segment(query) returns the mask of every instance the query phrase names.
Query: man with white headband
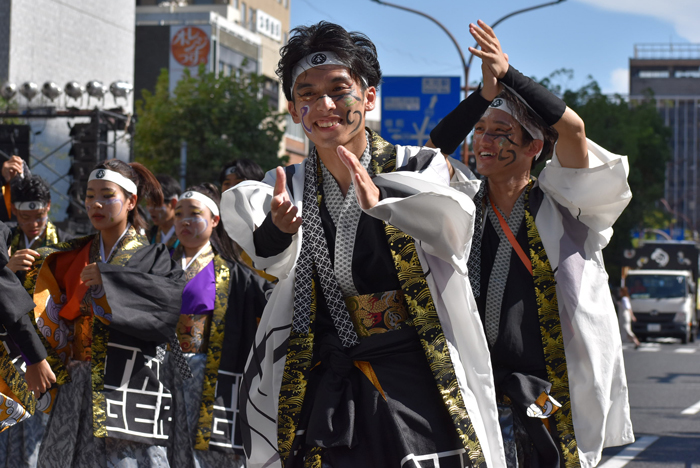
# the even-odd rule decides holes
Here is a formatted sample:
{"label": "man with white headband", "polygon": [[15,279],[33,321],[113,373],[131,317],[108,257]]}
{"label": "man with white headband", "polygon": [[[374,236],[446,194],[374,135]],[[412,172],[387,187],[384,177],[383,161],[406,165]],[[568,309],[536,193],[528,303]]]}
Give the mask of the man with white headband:
{"label": "man with white headband", "polygon": [[[455,185],[473,198],[476,206],[474,235],[468,266],[470,282],[488,340],[509,466],[549,468],[597,465],[603,448],[633,442],[624,365],[614,306],[609,290],[601,251],[612,236],[612,225],[630,201],[627,157],[612,154],[586,138],[583,121],[564,102],[508,64],[508,60],[491,28],[481,22],[469,28],[482,50],[469,50],[483,61],[484,84],[499,84],[505,90],[492,102],[482,99],[477,107],[461,104],[431,132],[431,144],[450,154],[474,127],[473,142],[477,171],[485,178],[478,181],[466,167],[456,168]],[[530,176],[531,169],[552,155],[536,181]],[[472,115],[485,111],[474,126]]]}
{"label": "man with white headband", "polygon": [[51,205],[51,197],[50,186],[41,177],[34,175],[22,178],[16,178],[11,185],[12,205],[12,214],[17,220],[17,226],[13,229],[10,244],[11,259],[6,266],[23,278],[22,272],[28,271],[38,256],[37,250],[48,245],[56,244],[69,238],[67,234],[55,226],[48,218]]}
{"label": "man with white headband", "polygon": [[423,465],[423,460],[442,467],[505,467],[492,376],[485,337],[476,312],[465,275],[474,206],[469,197],[449,187],[450,169],[443,155],[435,149],[393,146],[365,127],[365,114],[375,108],[381,73],[374,44],[365,36],[326,22],[295,29],[277,67],[292,116],[316,147],[303,163],[270,171],[262,182],[243,181],[222,195],[222,220],[231,237],[250,255],[256,266],[280,278],[262,317],[241,387],[241,417],[248,467],[274,466],[391,467]]}

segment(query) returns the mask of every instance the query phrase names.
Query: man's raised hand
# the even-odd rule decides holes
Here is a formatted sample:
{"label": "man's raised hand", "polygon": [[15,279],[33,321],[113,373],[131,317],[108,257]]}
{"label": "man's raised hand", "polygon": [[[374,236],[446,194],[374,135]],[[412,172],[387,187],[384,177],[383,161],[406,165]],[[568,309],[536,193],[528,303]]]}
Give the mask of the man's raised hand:
{"label": "man's raised hand", "polygon": [[2,176],[5,180],[6,184],[17,175],[23,173],[23,160],[18,156],[14,155],[2,164]]}
{"label": "man's raised hand", "polygon": [[277,167],[276,172],[276,180],[273,195],[271,202],[271,215],[273,223],[283,232],[290,234],[295,234],[298,230],[302,223],[302,218],[298,216],[298,208],[294,206],[286,190],[286,175],[283,167]]}
{"label": "man's raised hand", "polygon": [[509,67],[507,55],[502,51],[500,43],[492,28],[488,26],[484,21],[478,20],[477,25],[469,24],[470,32],[481,48],[481,51],[469,46],[469,51],[474,55],[482,59],[483,63],[488,67],[496,78],[500,79],[505,75]]}
{"label": "man's raised hand", "polygon": [[362,209],[371,209],[379,202],[380,192],[372,180],[367,171],[362,165],[357,157],[343,146],[338,146],[337,153],[340,159],[349,171],[354,185],[357,198],[359,204]]}

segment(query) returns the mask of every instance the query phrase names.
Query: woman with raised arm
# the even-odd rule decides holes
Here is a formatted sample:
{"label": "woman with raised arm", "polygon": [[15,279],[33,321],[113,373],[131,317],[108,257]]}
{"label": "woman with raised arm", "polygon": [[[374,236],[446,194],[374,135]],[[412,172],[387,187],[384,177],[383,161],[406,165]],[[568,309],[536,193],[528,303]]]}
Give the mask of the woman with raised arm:
{"label": "woman with raised arm", "polygon": [[38,467],[111,466],[128,461],[141,466],[175,466],[187,445],[171,435],[173,426],[185,421],[182,399],[170,391],[181,376],[176,374],[173,355],[165,357],[164,343],[176,342],[175,332],[184,284],[183,273],[171,259],[165,245],[149,245],[148,240],[138,233],[146,225],[136,209],[139,198],[145,198],[157,205],[162,204],[162,193],[153,175],[143,165],[112,159],[98,165],[90,175],[85,196],[85,207],[96,234],[40,249],[40,257],[28,274],[26,284],[37,305],[33,312],[38,332],[48,352],[48,360],[57,378],[58,388],[46,394],[42,407],[50,416],[39,455]]}
{"label": "woman with raised arm", "polygon": [[[614,155],[586,138],[583,120],[560,99],[510,65],[492,29],[480,21],[469,29],[481,48],[469,50],[483,61],[484,87],[503,87],[476,124],[473,142],[477,171],[485,178],[477,181],[466,167],[456,168],[452,185],[472,196],[476,206],[474,233],[468,267],[470,281],[489,345],[508,466],[548,467],[596,466],[604,447],[631,443],[634,439],[629,413],[626,379],[614,306],[609,291],[601,250],[612,236],[612,225],[632,198],[627,181],[627,157]],[[465,118],[465,106],[459,106],[431,132],[432,143],[448,154],[471,132],[473,122]],[[552,156],[537,180],[531,176],[532,167]]]}
{"label": "woman with raised arm", "polygon": [[194,377],[184,382],[184,393],[188,417],[188,424],[186,432],[194,446],[195,467],[214,468],[244,466],[244,461],[238,404],[238,392],[244,366],[255,335],[258,321],[266,304],[266,293],[272,286],[243,264],[234,252],[232,245],[220,222],[220,193],[213,184],[205,183],[187,189],[180,197],[175,208],[175,228],[180,244],[173,254],[173,259],[181,263],[187,282],[184,292],[180,319],[177,326],[177,335]]}

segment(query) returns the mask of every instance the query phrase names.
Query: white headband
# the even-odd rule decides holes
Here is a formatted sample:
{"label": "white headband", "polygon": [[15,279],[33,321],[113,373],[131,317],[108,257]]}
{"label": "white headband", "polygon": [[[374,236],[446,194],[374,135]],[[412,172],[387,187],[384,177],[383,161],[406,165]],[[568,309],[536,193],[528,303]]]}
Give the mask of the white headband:
{"label": "white headband", "polygon": [[197,200],[205,204],[210,210],[214,216],[219,216],[219,209],[213,199],[199,192],[193,191],[187,191],[181,195],[178,201],[186,200],[191,199]]}
{"label": "white headband", "polygon": [[14,207],[18,210],[37,210],[46,208],[47,204],[43,202],[39,201],[28,201],[26,202],[15,202]]}
{"label": "white headband", "polygon": [[227,176],[231,174],[235,174],[236,172],[237,166],[236,165],[229,167],[225,172],[225,176]]}
{"label": "white headband", "polygon": [[90,174],[88,182],[94,180],[101,180],[113,182],[123,188],[127,192],[131,194],[137,194],[138,190],[136,184],[132,181],[118,172],[107,169],[96,169]]}
{"label": "white headband", "polygon": [[[323,65],[338,65],[350,69],[350,66],[339,58],[338,55],[330,51],[324,51],[322,52],[316,52],[308,55],[299,61],[294,67],[292,73],[292,81],[291,90],[293,91],[297,78],[306,71],[311,68]],[[365,86],[367,86],[367,82],[365,78],[361,77]]]}
{"label": "white headband", "polygon": [[[507,113],[513,117],[516,121],[521,124],[534,140],[540,140],[544,141],[544,137],[542,132],[537,128],[525,122],[523,122],[514,114],[507,101],[501,98],[495,98],[489,107],[503,111]],[[541,154],[541,150],[535,157],[537,160]]]}

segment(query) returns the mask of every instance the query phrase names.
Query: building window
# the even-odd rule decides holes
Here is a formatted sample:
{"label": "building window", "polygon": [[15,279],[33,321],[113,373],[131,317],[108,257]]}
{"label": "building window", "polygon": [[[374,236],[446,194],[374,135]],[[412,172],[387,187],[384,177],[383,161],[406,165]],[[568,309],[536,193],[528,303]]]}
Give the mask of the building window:
{"label": "building window", "polygon": [[245,2],[241,2],[241,23],[244,27],[245,26],[247,25],[247,7]]}
{"label": "building window", "polygon": [[639,78],[648,79],[666,78],[670,78],[669,70],[639,70]]}
{"label": "building window", "polygon": [[291,114],[286,114],[286,120],[285,135],[291,138],[302,141],[304,140],[305,136],[304,132],[300,124],[296,124],[293,120]]}
{"label": "building window", "polygon": [[675,72],[675,78],[700,78],[700,70],[678,70],[676,71]]}

